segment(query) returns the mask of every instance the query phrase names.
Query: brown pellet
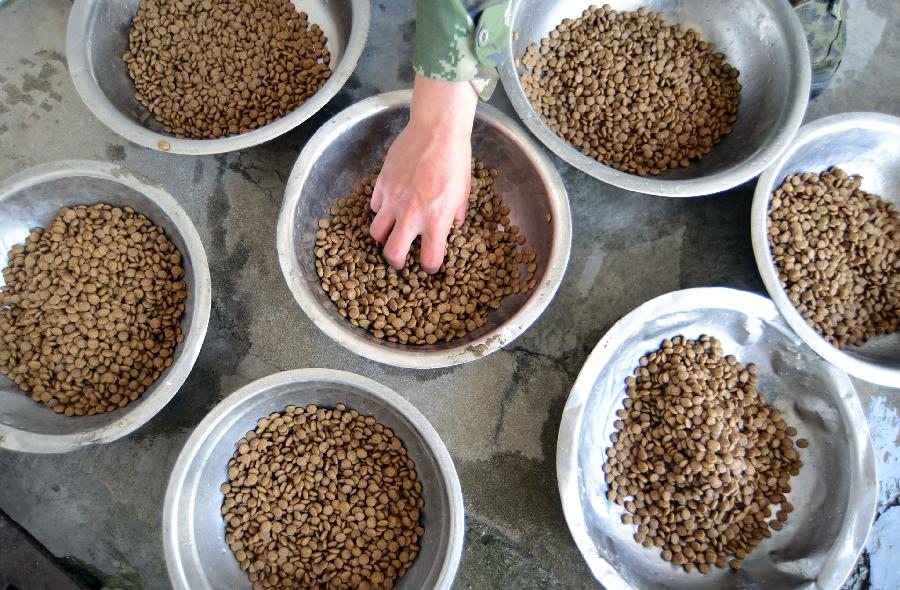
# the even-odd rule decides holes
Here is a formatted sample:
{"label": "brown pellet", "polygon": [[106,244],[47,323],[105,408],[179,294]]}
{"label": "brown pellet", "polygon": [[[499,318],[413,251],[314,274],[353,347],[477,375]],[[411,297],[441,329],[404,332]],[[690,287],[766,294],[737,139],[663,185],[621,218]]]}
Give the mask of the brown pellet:
{"label": "brown pellet", "polygon": [[[736,571],[750,550],[769,534],[769,527],[778,531],[793,509],[784,497],[791,473],[798,472],[802,463],[796,451],[782,452],[778,449],[793,445],[785,418],[756,391],[757,371],[753,364],[745,366],[733,356],[726,356],[719,341],[707,335],[691,340],[679,335],[662,342],[659,349],[642,356],[632,376],[626,379],[626,394],[603,469],[607,485],[620,491],[614,501],[624,508],[623,523],[640,523],[638,533],[643,544],[661,548],[662,557],[689,572],[694,568],[706,574],[712,564],[723,567],[728,559]],[[781,504],[782,508],[772,520],[771,504]]]}
{"label": "brown pellet", "polygon": [[[167,132],[181,138],[219,138],[246,132],[274,121],[295,109],[317,92],[330,76],[330,56],[325,35],[318,25],[310,24],[306,13],[298,12],[291,0],[255,0],[251,3],[240,0],[141,0],[129,30],[129,47],[123,58],[135,87],[135,99],[149,110]],[[168,142],[159,142],[160,149],[168,150]]]}
{"label": "brown pellet", "polygon": [[222,518],[225,524],[226,539],[241,568],[247,572],[254,590],[321,588],[325,589],[376,588],[390,589],[414,562],[424,530],[420,523],[424,501],[413,461],[407,455],[405,445],[390,428],[339,403],[335,408],[290,406],[259,420],[257,426],[236,443],[236,450],[228,465],[228,481],[223,484]]}
{"label": "brown pellet", "polygon": [[859,346],[876,336],[895,332],[900,324],[900,257],[900,216],[895,205],[861,189],[862,177],[849,175],[838,167],[821,173],[805,172],[788,176],[771,196],[768,214],[768,241],[781,284],[791,301],[807,322],[836,347]]}
{"label": "brown pellet", "polygon": [[353,325],[367,330],[376,337],[401,344],[424,345],[453,341],[484,326],[490,311],[499,309],[505,296],[526,293],[535,287],[537,268],[536,253],[510,218],[510,211],[493,187],[498,172],[474,160],[469,205],[465,222],[451,228],[444,263],[435,275],[427,273],[418,265],[419,241],[414,242],[403,270],[395,271],[384,259],[381,246],[368,234],[373,215],[369,203],[376,179],[367,176],[347,197],[338,199],[330,210],[330,217],[320,220],[315,244],[316,268],[323,289],[335,304],[339,313]]}
{"label": "brown pellet", "polygon": [[522,57],[520,78],[524,91],[544,120],[557,134],[588,156],[617,169],[641,175],[655,175],[675,167],[687,167],[691,161],[706,155],[731,129],[736,120],[741,86],[738,80],[739,72],[725,61],[713,44],[703,40],[695,30],[669,24],[663,14],[641,8],[633,12],[618,12],[606,5],[585,10],[578,19],[566,19],[546,38],[528,47]]}
{"label": "brown pellet", "polygon": [[98,204],[62,208],[46,227],[34,229],[23,244],[10,248],[7,267],[3,271],[4,287],[0,288],[0,371],[36,401],[68,416],[92,415],[122,407],[135,400],[173,363],[174,349],[183,339],[180,322],[186,297],[185,273],[180,252],[157,225],[131,208]]}

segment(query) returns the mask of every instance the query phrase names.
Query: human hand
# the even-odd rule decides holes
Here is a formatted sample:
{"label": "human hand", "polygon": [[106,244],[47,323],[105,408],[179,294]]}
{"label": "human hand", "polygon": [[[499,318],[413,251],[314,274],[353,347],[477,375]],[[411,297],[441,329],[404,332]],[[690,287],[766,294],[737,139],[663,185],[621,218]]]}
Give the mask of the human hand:
{"label": "human hand", "polygon": [[420,267],[431,274],[439,270],[445,256],[447,237],[455,219],[463,221],[467,210],[471,181],[471,134],[478,97],[469,82],[438,81],[416,76],[409,123],[390,147],[373,191],[371,206],[376,215],[370,227],[370,235],[384,246],[384,257],[396,270],[404,267],[412,242],[421,235]]}

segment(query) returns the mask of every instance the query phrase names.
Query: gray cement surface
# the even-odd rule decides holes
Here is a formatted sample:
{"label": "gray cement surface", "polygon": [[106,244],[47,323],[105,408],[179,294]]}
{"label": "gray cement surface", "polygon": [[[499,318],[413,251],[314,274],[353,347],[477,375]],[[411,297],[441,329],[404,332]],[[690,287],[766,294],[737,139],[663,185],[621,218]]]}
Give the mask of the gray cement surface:
{"label": "gray cement surface", "polygon": [[[596,588],[565,526],[555,483],[555,444],[562,408],[582,362],[606,330],[633,307],[657,295],[687,287],[723,285],[765,293],[751,253],[749,223],[753,183],[711,198],[681,200],[643,196],[604,185],[551,156],[567,186],[573,211],[574,238],[571,262],[559,293],[543,317],[512,345],[477,362],[447,370],[416,372],[376,365],[333,344],[315,328],[293,301],[280,272],[275,251],[275,228],[285,181],[304,142],[320,124],[353,102],[374,94],[411,86],[414,9],[412,0],[374,0],[373,26],[363,58],[344,90],[317,116],[283,137],[251,150],[211,157],[181,157],[148,151],[113,134],[90,114],[77,95],[66,71],[65,36],[69,0],[13,0],[0,7],[0,178],[39,163],[68,158],[111,160],[161,181],[190,214],[208,251],[214,290],[211,324],[199,360],[182,390],[161,413],[137,432],[117,442],[62,455],[38,456],[0,452],[0,506],[71,567],[90,572],[99,587],[145,589],[169,588],[161,544],[161,506],[168,473],[193,426],[221,399],[253,379],[294,367],[327,367],[359,372],[398,391],[424,413],[445,440],[460,473],[468,512],[466,550],[457,581],[457,588]],[[900,67],[900,5],[894,0],[850,0],[849,53],[832,87],[810,105],[807,120],[842,111],[878,111],[900,115],[897,93]],[[876,446],[881,481],[879,517],[867,548],[847,586],[851,588],[900,588],[897,560],[900,521],[900,393],[857,382]],[[513,115],[501,88],[490,102]]]}

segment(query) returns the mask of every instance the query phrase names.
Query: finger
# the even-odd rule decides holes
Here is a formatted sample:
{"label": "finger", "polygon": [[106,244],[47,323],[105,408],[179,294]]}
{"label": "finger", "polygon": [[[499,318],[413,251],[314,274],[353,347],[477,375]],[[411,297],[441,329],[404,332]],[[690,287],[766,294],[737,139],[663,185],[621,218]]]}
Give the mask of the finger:
{"label": "finger", "polygon": [[377,242],[384,244],[387,240],[395,224],[396,218],[387,208],[378,212],[375,217],[370,226],[369,233]]}
{"label": "finger", "polygon": [[431,225],[422,235],[420,258],[420,265],[425,272],[432,274],[438,271],[443,263],[446,254],[447,240],[452,224],[452,220],[447,220]]}
{"label": "finger", "polygon": [[399,270],[403,268],[412,243],[419,234],[419,228],[409,223],[397,223],[391,231],[384,247],[384,254],[385,258],[393,268]]}
{"label": "finger", "polygon": [[381,179],[381,175],[379,175],[372,193],[370,204],[371,209],[377,214],[380,210],[384,201],[384,193],[385,193]]}
{"label": "finger", "polygon": [[459,208],[455,213],[454,217],[457,221],[464,222],[466,218],[469,204],[468,195],[465,200],[461,204]]}
{"label": "finger", "polygon": [[467,175],[464,183],[465,189],[465,196],[463,197],[459,207],[455,214],[455,218],[457,221],[464,222],[466,218],[469,205],[469,196],[471,192],[471,177]]}

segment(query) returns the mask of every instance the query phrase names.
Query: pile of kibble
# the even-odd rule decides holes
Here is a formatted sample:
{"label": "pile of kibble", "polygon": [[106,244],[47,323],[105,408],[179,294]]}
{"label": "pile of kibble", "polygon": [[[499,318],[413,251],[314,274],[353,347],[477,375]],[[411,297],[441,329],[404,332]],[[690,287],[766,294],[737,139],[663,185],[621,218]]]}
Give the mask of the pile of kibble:
{"label": "pile of kibble", "polygon": [[788,176],[770,199],[768,218],[768,240],[781,283],[791,301],[810,324],[835,346],[861,345],[874,336],[895,332],[900,324],[900,216],[895,206],[876,195],[861,190],[862,177],[849,175],[838,167],[819,174],[804,173]]}
{"label": "pile of kibble", "polygon": [[566,19],[538,44],[530,45],[520,60],[524,70],[520,77],[524,91],[547,124],[561,137],[590,157],[616,169],[641,175],[657,175],[671,168],[688,166],[691,160],[704,156],[730,131],[738,110],[740,85],[737,79],[739,72],[724,61],[724,54],[715,51],[714,44],[702,40],[696,31],[669,24],[663,14],[641,8],[633,12],[618,12],[606,6],[587,9],[577,20]]}
{"label": "pile of kibble", "polygon": [[[627,396],[617,419],[603,469],[608,487],[607,498],[625,508],[622,522],[636,526],[635,540],[646,547],[660,547],[662,558],[689,571],[709,572],[712,565],[740,570],[743,560],[762,539],[772,536],[770,530],[780,530],[793,508],[784,495],[791,491],[789,477],[798,475],[802,463],[792,437],[798,434],[756,389],[757,371],[754,364],[742,365],[733,355],[726,356],[718,339],[703,335],[695,341],[678,336],[663,341],[659,349],[642,357],[632,376],[626,379]],[[799,438],[796,447],[805,449],[808,441]],[[781,505],[773,514],[772,505]]]}
{"label": "pile of kibble", "polygon": [[47,227],[33,230],[23,245],[14,246],[8,254],[9,264],[2,273],[6,284],[0,291],[0,371],[36,400],[65,415],[90,415],[120,408],[137,399],[173,362],[173,350],[183,339],[180,324],[186,293],[181,254],[160,228],[129,207],[120,208],[99,204],[61,209]]}
{"label": "pile of kibble", "polygon": [[419,267],[418,244],[414,245],[402,270],[395,271],[383,257],[381,245],[368,234],[373,215],[369,204],[375,179],[368,177],[345,198],[341,198],[330,208],[330,218],[320,220],[315,245],[316,267],[323,288],[337,306],[339,313],[353,324],[391,342],[422,345],[460,338],[486,324],[489,310],[499,308],[505,295],[528,292],[535,287],[536,256],[517,226],[510,221],[509,209],[492,187],[498,171],[475,161],[472,170],[473,177],[466,222],[451,229],[445,261],[437,273],[429,274]]}
{"label": "pile of kibble", "polygon": [[291,0],[141,0],[129,32],[129,48],[123,57],[136,89],[135,98],[152,113],[168,132],[180,137],[199,138],[218,138],[245,132],[272,122],[298,107],[316,92],[330,76],[330,56],[323,31],[315,24],[310,25],[306,13],[298,12]]}
{"label": "pile of kibble", "polygon": [[258,425],[237,442],[237,449],[228,464],[228,481],[220,486],[225,498],[221,510],[226,526],[226,540],[243,570],[248,572],[254,590],[316,588],[341,589],[390,589],[414,562],[424,530],[419,524],[423,506],[422,487],[403,443],[390,428],[339,403],[333,410],[312,405],[302,408],[291,406],[258,421]]}

